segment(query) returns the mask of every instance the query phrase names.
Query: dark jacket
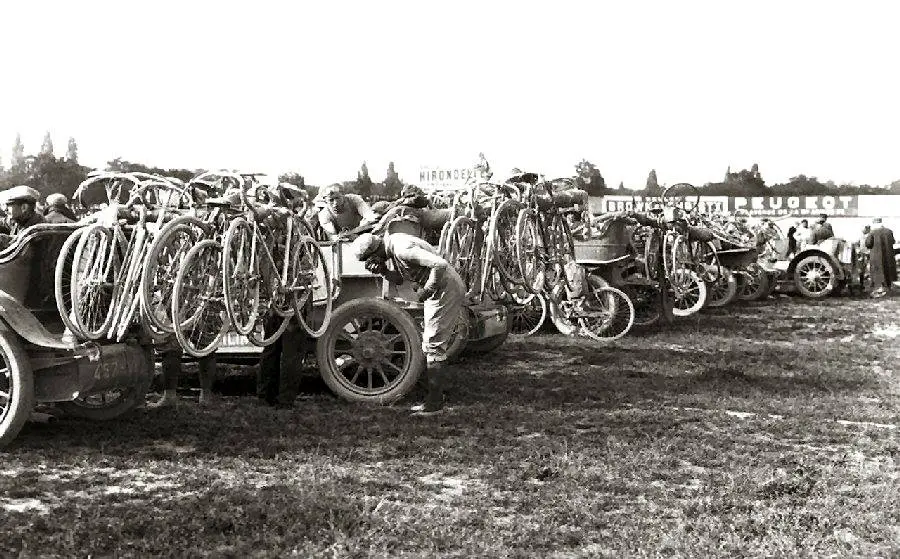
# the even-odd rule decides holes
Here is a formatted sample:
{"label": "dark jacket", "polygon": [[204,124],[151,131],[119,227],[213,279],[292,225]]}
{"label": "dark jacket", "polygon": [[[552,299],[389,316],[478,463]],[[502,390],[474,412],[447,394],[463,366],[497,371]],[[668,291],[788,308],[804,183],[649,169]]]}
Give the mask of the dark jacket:
{"label": "dark jacket", "polygon": [[52,206],[47,208],[44,217],[46,223],[55,223],[59,224],[70,223],[77,221],[76,217],[72,211],[72,210],[65,206]]}
{"label": "dark jacket", "polygon": [[891,283],[897,280],[898,276],[893,246],[895,242],[892,231],[884,227],[873,228],[866,236],[865,245],[870,251],[869,258],[870,274],[874,287],[890,287]]}
{"label": "dark jacket", "polygon": [[76,222],[75,215],[69,208],[63,207],[58,207],[54,206],[54,207],[47,208],[47,213],[44,214],[44,221],[47,223],[71,223]]}
{"label": "dark jacket", "polygon": [[832,227],[830,223],[825,222],[817,225],[814,229],[812,236],[812,244],[818,244],[827,239],[834,237],[834,233]]}

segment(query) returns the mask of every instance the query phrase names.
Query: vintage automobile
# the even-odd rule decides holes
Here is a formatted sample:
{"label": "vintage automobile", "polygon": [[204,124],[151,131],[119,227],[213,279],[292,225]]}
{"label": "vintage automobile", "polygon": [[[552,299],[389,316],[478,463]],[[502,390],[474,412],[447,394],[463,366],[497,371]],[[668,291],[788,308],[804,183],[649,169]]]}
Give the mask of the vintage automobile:
{"label": "vintage automobile", "polygon": [[857,261],[855,247],[849,242],[841,238],[833,237],[816,244],[808,245],[792,254],[788,254],[788,240],[783,234],[778,238],[768,240],[770,250],[766,251],[771,267],[778,272],[776,279],[778,289],[786,292],[795,291],[808,298],[821,298],[839,294],[849,283],[858,281],[858,274],[853,273]]}
{"label": "vintage automobile", "polygon": [[53,293],[53,284],[56,256],[77,225],[73,224],[39,224],[22,231],[0,254],[0,356],[4,361],[0,383],[0,448],[12,441],[32,414],[36,404],[56,403],[58,408],[70,415],[97,420],[105,420],[120,416],[142,403],[152,380],[153,370],[150,348],[135,337],[130,337],[122,343],[77,343],[65,339],[63,326]]}

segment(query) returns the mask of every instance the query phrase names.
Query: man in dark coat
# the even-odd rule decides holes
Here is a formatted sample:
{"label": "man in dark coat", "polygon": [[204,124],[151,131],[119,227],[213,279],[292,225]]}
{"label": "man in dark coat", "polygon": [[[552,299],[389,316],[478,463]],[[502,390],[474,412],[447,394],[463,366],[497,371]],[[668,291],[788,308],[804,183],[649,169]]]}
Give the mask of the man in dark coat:
{"label": "man in dark coat", "polygon": [[827,222],[827,214],[821,213],[812,234],[812,244],[818,244],[825,240],[834,237],[834,233],[831,224]]}
{"label": "man in dark coat", "polygon": [[44,213],[44,218],[47,223],[69,223],[77,221],[75,214],[68,206],[68,200],[63,194],[55,193],[47,196],[46,203],[47,207]]}
{"label": "man in dark coat", "polygon": [[870,275],[874,289],[872,297],[882,297],[890,291],[892,284],[898,278],[893,246],[895,242],[893,232],[889,229],[883,226],[881,218],[874,218],[872,228],[865,240],[865,245],[869,250],[869,259]]}

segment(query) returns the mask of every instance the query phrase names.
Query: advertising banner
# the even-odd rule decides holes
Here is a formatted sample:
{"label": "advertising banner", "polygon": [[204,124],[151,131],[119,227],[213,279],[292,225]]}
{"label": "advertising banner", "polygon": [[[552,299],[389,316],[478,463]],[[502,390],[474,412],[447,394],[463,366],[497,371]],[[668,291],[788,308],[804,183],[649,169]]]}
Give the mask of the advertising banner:
{"label": "advertising banner", "polygon": [[419,171],[417,185],[427,192],[434,190],[456,189],[464,187],[469,180],[482,181],[487,181],[488,178],[483,169],[479,169],[474,167],[421,167]]}
{"label": "advertising banner", "polygon": [[746,197],[728,197],[728,211],[744,210],[749,212],[751,216],[766,217],[792,216],[803,217],[816,216],[823,213],[829,216],[842,217],[857,215],[859,206],[858,195],[814,195],[812,196],[768,196]]}
{"label": "advertising banner", "polygon": [[[592,198],[590,204],[592,213],[602,213],[626,211],[634,211],[643,212],[662,204],[662,199],[657,197],[642,198],[638,196],[616,195],[609,195],[601,197]],[[705,213],[718,213],[727,211],[729,202],[728,197],[722,196],[699,196],[699,210]],[[692,206],[696,201],[696,197],[688,199],[688,205]]]}

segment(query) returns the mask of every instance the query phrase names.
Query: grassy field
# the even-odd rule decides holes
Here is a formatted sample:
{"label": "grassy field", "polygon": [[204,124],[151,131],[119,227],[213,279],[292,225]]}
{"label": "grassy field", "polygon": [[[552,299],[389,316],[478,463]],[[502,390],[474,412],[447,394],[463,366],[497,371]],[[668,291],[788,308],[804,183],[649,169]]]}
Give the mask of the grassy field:
{"label": "grassy field", "polygon": [[174,412],[143,411],[103,425],[67,419],[51,425],[29,424],[0,462],[0,555],[166,555],[367,557],[372,556],[527,557],[898,556],[900,548],[900,298],[876,301],[841,298],[819,302],[783,298],[709,312],[660,331],[634,335],[609,347],[550,334],[511,342],[490,356],[461,365],[449,394],[451,409],[436,417],[410,417],[404,405],[382,408],[349,405],[321,391],[305,395],[294,410],[277,411],[256,407],[251,396],[231,397],[209,410],[187,400]]}

